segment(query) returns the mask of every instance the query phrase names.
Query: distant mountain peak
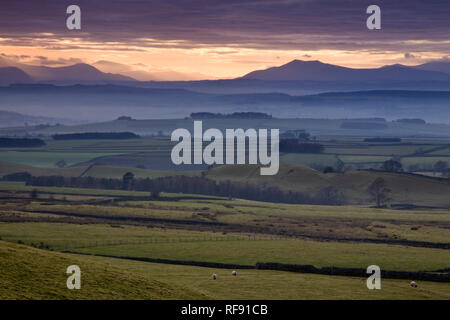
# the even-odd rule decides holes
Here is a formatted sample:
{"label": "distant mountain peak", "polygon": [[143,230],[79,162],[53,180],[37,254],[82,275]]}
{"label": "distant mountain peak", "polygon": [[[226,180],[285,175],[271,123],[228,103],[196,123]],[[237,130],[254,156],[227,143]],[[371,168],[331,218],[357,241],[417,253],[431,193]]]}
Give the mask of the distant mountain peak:
{"label": "distant mountain peak", "polygon": [[295,59],[283,65],[262,70],[253,71],[243,76],[242,79],[252,79],[272,81],[365,81],[382,80],[405,81],[415,80],[416,81],[450,81],[450,76],[442,72],[422,70],[400,64],[387,65],[379,68],[367,69],[355,69],[321,62],[316,60],[310,61],[299,60]]}
{"label": "distant mountain peak", "polygon": [[33,79],[26,73],[22,70],[16,67],[6,66],[8,67],[0,67],[0,84],[2,85],[16,83],[29,83],[33,82]]}
{"label": "distant mountain peak", "polygon": [[449,74],[450,74],[450,59],[443,59],[441,60],[429,61],[429,62],[413,67],[420,70],[432,71],[443,72]]}
{"label": "distant mountain peak", "polygon": [[83,68],[87,70],[92,70],[101,71],[99,70],[95,67],[91,65],[84,63],[78,63],[71,65],[67,66],[67,68]]}
{"label": "distant mountain peak", "polygon": [[72,65],[60,67],[34,66],[24,65],[21,67],[37,81],[64,81],[81,82],[104,81],[137,81],[130,77],[119,74],[105,73],[90,64],[82,63],[78,63]]}

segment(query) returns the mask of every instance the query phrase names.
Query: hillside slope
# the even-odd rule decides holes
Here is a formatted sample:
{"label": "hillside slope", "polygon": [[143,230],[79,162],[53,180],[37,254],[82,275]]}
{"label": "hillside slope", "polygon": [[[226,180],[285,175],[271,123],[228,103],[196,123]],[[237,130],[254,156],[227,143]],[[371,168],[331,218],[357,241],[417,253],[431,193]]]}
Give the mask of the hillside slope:
{"label": "hillside slope", "polygon": [[[391,204],[411,204],[421,206],[426,206],[450,208],[450,185],[448,181],[425,176],[403,173],[395,173],[376,171],[350,171],[343,173],[324,173],[307,167],[296,165],[281,165],[278,174],[274,176],[261,176],[258,165],[226,165],[209,170],[206,177],[217,181],[228,180],[254,184],[263,187],[275,186],[281,189],[305,193],[314,196],[322,189],[333,186],[343,193],[348,204],[359,205],[374,204],[367,190],[371,183],[380,176],[385,180],[387,188],[391,189]],[[184,172],[165,171],[97,165],[90,168],[84,175],[99,178],[121,178],[125,172],[132,171],[138,178],[154,178],[166,176],[180,175],[197,176],[199,171]],[[35,176],[46,175],[78,176],[86,170],[87,166],[60,168],[40,168],[4,162],[0,162],[0,176],[17,172],[28,172]]]}
{"label": "hillside slope", "polygon": [[208,177],[215,180],[229,180],[253,183],[262,186],[275,186],[285,190],[291,190],[315,195],[320,190],[329,186],[333,186],[342,191],[349,203],[354,204],[367,204],[373,202],[367,190],[370,185],[376,178],[381,177],[386,181],[386,186],[392,190],[391,197],[394,203],[450,207],[450,186],[448,182],[416,175],[375,171],[350,171],[342,174],[338,173],[330,173],[326,174],[306,167],[293,165],[281,165],[278,174],[274,176],[261,176],[259,167],[255,165],[237,165],[233,166],[224,166],[213,169],[208,173]]}
{"label": "hillside slope", "polygon": [[[83,256],[64,254],[42,250],[11,243],[0,241],[0,273],[2,277],[0,284],[0,299],[190,299],[201,298],[202,296],[185,288],[181,288],[156,280],[152,277],[128,271],[127,269],[117,267],[102,261],[93,261]],[[67,277],[66,270],[69,265],[79,265],[82,275],[81,290],[69,290],[66,286]]]}
{"label": "hillside slope", "polygon": [[87,168],[89,166],[83,166],[60,168],[49,168],[35,167],[22,164],[0,161],[0,177],[10,174],[20,172],[27,172],[34,176],[42,176],[59,175],[67,177],[76,177],[83,173]]}

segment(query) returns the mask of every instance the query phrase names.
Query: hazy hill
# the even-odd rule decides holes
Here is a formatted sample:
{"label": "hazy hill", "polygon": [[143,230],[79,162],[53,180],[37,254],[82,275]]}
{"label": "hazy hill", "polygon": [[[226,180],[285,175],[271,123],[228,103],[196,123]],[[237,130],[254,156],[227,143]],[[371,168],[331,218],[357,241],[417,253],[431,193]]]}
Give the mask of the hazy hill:
{"label": "hazy hill", "polygon": [[[279,119],[273,119],[209,119],[203,120],[203,129],[216,128],[223,131],[228,128],[241,128],[245,129],[252,128],[258,129],[263,128],[279,128],[281,133],[288,130],[305,129],[313,135],[330,137],[334,136],[385,137],[450,137],[450,124],[411,123],[388,121],[382,119],[364,118],[351,120],[345,119],[321,119],[301,118]],[[160,132],[168,136],[174,130],[178,128],[185,128],[193,132],[193,120],[189,118],[181,118],[181,112],[178,118],[172,119],[117,120],[101,122],[94,122],[77,125],[64,125],[41,128],[21,128],[23,133],[50,135],[57,133],[106,132],[130,131],[140,135],[156,135]],[[342,125],[349,122],[356,123],[362,123],[361,128],[346,128]],[[364,127],[368,123],[375,123],[380,124],[379,129]],[[7,134],[17,132],[17,130],[3,128],[0,132]]]}
{"label": "hazy hill", "polygon": [[450,80],[450,75],[441,72],[422,70],[401,65],[395,65],[372,69],[354,69],[323,63],[319,61],[309,61],[295,60],[278,67],[274,67],[263,70],[254,71],[242,77],[245,79],[249,79],[287,81],[302,81],[306,80],[317,81],[393,81],[391,80],[402,81],[408,80],[415,81],[422,81],[426,80],[437,81]]}
{"label": "hazy hill", "polygon": [[59,122],[62,123],[67,123],[69,124],[74,122],[67,120],[61,119],[57,119],[49,117],[33,116],[21,114],[16,112],[6,111],[0,110],[0,128],[8,127],[23,126],[25,124],[29,125],[48,124],[54,124]]}
{"label": "hazy hill", "polygon": [[0,85],[6,85],[14,83],[50,82],[66,83],[79,83],[112,82],[119,81],[136,82],[136,79],[119,74],[107,73],[103,72],[91,65],[83,63],[60,67],[50,67],[46,66],[30,65],[13,61],[0,57]]}
{"label": "hazy hill", "polygon": [[81,82],[86,81],[90,82],[95,81],[136,81],[132,78],[118,74],[105,73],[88,64],[80,63],[69,66],[61,67],[31,66],[23,65],[20,67],[29,74],[36,81],[79,81]]}
{"label": "hazy hill", "polygon": [[73,120],[103,121],[113,119],[125,114],[139,119],[146,118],[183,118],[194,112],[212,112],[227,113],[247,111],[268,113],[283,118],[355,118],[382,117],[387,119],[408,118],[422,118],[429,122],[450,123],[450,91],[422,91],[386,90],[351,92],[338,92],[314,95],[298,96],[276,93],[210,94],[175,88],[148,88],[119,85],[79,85],[61,86],[37,84],[33,85],[14,85],[7,87],[0,87],[1,109],[33,115],[62,118],[69,118]]}
{"label": "hazy hill", "polygon": [[0,67],[0,85],[7,85],[13,83],[29,83],[33,82],[33,79],[26,73],[20,69],[15,67]]}
{"label": "hazy hill", "polygon": [[433,71],[442,72],[449,74],[450,74],[450,60],[444,60],[442,61],[434,61],[422,64],[414,67],[415,68],[421,70]]}

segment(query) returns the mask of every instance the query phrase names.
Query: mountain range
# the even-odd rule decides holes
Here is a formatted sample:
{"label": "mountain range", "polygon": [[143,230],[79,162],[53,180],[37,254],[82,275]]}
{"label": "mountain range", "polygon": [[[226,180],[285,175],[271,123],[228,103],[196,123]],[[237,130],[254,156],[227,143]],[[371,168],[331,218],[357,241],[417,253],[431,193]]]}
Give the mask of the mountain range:
{"label": "mountain range", "polygon": [[192,81],[139,81],[121,74],[105,73],[90,65],[81,63],[65,67],[30,66],[26,65],[6,66],[0,63],[0,109],[35,116],[84,121],[99,121],[110,120],[125,114],[139,119],[148,118],[158,119],[187,117],[192,112],[206,111],[224,113],[241,111],[264,112],[286,118],[329,118],[382,117],[389,119],[414,117],[424,119],[430,122],[450,123],[449,111],[450,101],[450,61],[433,62],[413,67],[394,65],[371,69],[354,69],[312,61],[295,60],[282,66],[255,71],[237,79]]}
{"label": "mountain range", "polygon": [[[288,81],[381,81],[388,80],[407,81],[411,80],[416,81],[422,81],[426,80],[433,81],[446,81],[450,80],[450,62],[438,62],[425,64],[413,67],[406,66],[398,64],[369,69],[356,69],[323,63],[319,61],[310,61],[294,60],[281,66],[250,72],[241,78],[246,79]],[[445,68],[441,67],[445,64]],[[448,73],[444,72],[448,69]]]}
{"label": "mountain range", "polygon": [[101,71],[95,67],[84,63],[78,63],[73,65],[60,67],[37,66],[18,63],[14,63],[12,64],[5,60],[0,58],[0,85],[7,85],[17,83],[50,82],[88,83],[118,81],[136,81],[135,79],[130,77],[119,74],[107,73]]}
{"label": "mountain range", "polygon": [[12,83],[28,83],[33,82],[33,79],[26,73],[20,69],[16,67],[0,67],[0,85],[8,85]]}
{"label": "mountain range", "polygon": [[[427,81],[450,82],[450,61],[446,60],[431,62],[416,66],[407,66],[398,64],[369,69],[360,69],[350,68],[314,61],[294,60],[286,64],[262,70],[254,71],[234,80],[282,81],[340,82],[369,82],[373,83],[385,81],[390,82],[422,82]],[[78,63],[70,66],[58,67],[39,66],[16,63],[12,65],[0,59],[0,85],[6,85],[14,83],[30,83],[34,82],[57,83],[65,82],[72,83],[102,83],[129,82],[145,84],[145,82],[139,81],[132,77],[116,73],[108,73],[100,71],[97,67],[83,63]],[[95,63],[100,68],[104,63]],[[223,80],[209,80],[213,81],[225,81]]]}

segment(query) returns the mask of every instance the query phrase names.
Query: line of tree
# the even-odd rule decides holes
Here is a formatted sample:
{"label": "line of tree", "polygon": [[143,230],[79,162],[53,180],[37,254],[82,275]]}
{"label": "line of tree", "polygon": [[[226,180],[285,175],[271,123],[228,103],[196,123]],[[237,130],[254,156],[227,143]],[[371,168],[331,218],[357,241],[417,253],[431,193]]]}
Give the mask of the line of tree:
{"label": "line of tree", "polygon": [[390,172],[401,172],[403,171],[403,167],[401,163],[400,162],[393,159],[389,159],[391,160],[384,161],[382,165],[382,169],[385,171]]}
{"label": "line of tree", "polygon": [[216,118],[225,119],[272,119],[272,116],[266,113],[256,112],[235,112],[231,114],[214,113],[208,112],[197,112],[195,113],[191,113],[190,116],[193,119],[218,119]]}
{"label": "line of tree", "polygon": [[17,173],[13,173],[5,175],[2,178],[2,180],[7,181],[22,181],[27,182],[31,180],[32,179],[32,175],[30,173],[26,172],[15,172]]}
{"label": "line of tree", "polygon": [[373,122],[359,122],[354,121],[350,122],[343,122],[340,126],[340,128],[345,129],[351,129],[368,130],[385,129],[388,127],[385,123]]}
{"label": "line of tree", "polygon": [[216,181],[203,177],[175,176],[152,179],[148,178],[135,178],[131,173],[126,173],[122,179],[83,177],[43,176],[32,177],[27,184],[35,186],[50,186],[61,187],[84,188],[115,189],[142,191],[150,192],[150,197],[157,198],[161,192],[177,193],[196,194],[219,196],[232,198],[236,197],[250,200],[299,204],[313,204],[336,205],[345,204],[346,201],[344,195],[336,188],[331,186],[320,190],[317,194],[313,195],[292,191],[283,190],[277,187],[262,187],[257,185],[244,182],[220,181]]}
{"label": "line of tree", "polygon": [[280,152],[295,153],[322,153],[324,149],[324,145],[317,143],[303,143],[296,139],[281,139],[279,144],[279,148]]}
{"label": "line of tree", "polygon": [[55,140],[75,140],[106,139],[136,139],[141,137],[135,133],[129,132],[87,132],[86,133],[82,133],[60,134],[56,134],[51,137]]}
{"label": "line of tree", "polygon": [[280,139],[295,139],[299,140],[306,141],[310,140],[310,134],[304,130],[302,129],[297,129],[295,130],[288,130],[280,134]]}
{"label": "line of tree", "polygon": [[0,147],[38,147],[45,146],[46,144],[43,140],[35,138],[0,138]]}
{"label": "line of tree", "polygon": [[394,143],[401,142],[401,138],[395,138],[381,137],[378,137],[374,138],[366,138],[365,137],[364,142],[379,142]]}
{"label": "line of tree", "polygon": [[405,119],[400,119],[396,120],[396,122],[410,124],[426,124],[426,121],[422,119],[418,118],[414,118],[410,119],[404,118]]}

